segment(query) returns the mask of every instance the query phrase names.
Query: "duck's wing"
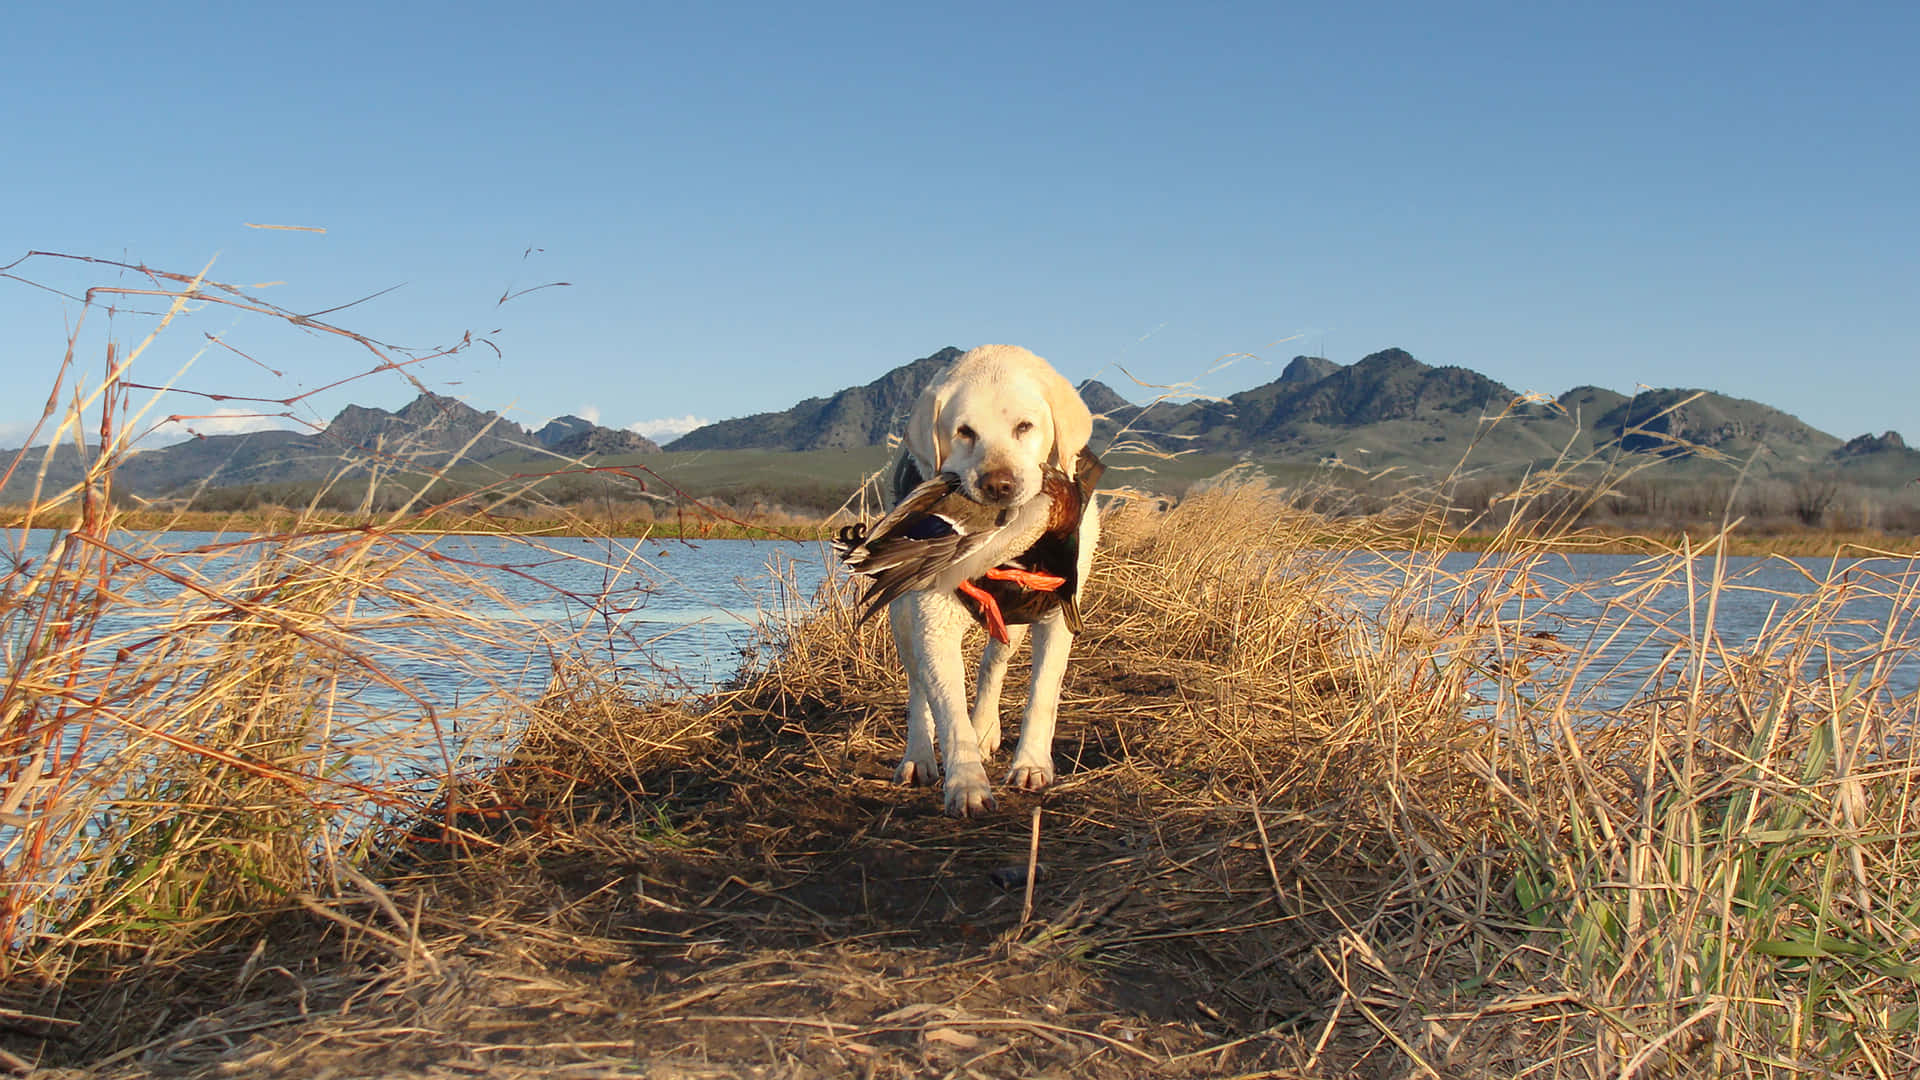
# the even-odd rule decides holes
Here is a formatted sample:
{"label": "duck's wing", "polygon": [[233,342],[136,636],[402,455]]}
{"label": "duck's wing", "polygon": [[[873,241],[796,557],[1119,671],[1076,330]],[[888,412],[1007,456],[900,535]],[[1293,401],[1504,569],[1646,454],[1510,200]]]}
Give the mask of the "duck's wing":
{"label": "duck's wing", "polygon": [[849,571],[871,577],[873,584],[863,598],[866,607],[860,617],[862,621],[903,593],[929,583],[952,564],[966,557],[999,530],[1001,523],[986,524],[968,519],[979,516],[954,512],[975,506],[946,503],[957,498],[958,477],[945,472],[913,489],[890,513],[869,528],[848,527],[837,537],[835,545]]}
{"label": "duck's wing", "polygon": [[1077,456],[1073,478],[1078,489],[1080,498],[1083,504],[1091,500],[1094,490],[1106,469],[1104,462],[1089,449],[1083,448]]}
{"label": "duck's wing", "polygon": [[839,551],[854,572],[866,572],[851,564],[857,560],[863,560],[870,551],[870,545],[900,531],[911,520],[926,514],[958,488],[959,478],[955,474],[943,472],[906,492],[889,512],[871,526],[850,526],[842,530],[835,544],[838,550],[849,538],[855,542]]}

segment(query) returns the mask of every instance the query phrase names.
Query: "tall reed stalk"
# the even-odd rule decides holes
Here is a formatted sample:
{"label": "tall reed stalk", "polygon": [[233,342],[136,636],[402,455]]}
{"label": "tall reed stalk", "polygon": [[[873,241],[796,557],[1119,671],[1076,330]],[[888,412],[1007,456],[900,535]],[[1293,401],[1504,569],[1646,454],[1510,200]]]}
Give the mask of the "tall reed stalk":
{"label": "tall reed stalk", "polygon": [[[1911,553],[1772,564],[1799,587],[1760,586],[1751,561],[1730,561],[1721,542],[1621,562],[1610,581],[1571,580],[1561,567],[1582,541],[1521,500],[1496,551],[1452,554],[1441,532],[1411,551],[1393,546],[1419,527],[1372,521],[1330,522],[1292,509],[1316,497],[1249,482],[1223,484],[1161,515],[1136,506],[1113,516],[1110,551],[1117,565],[1101,620],[1116,619],[1115,637],[1150,640],[1162,663],[1212,656],[1228,684],[1215,697],[1250,713],[1231,741],[1251,749],[1286,731],[1291,750],[1261,754],[1286,804],[1381,799],[1375,827],[1388,856],[1419,868],[1432,904],[1481,915],[1460,932],[1480,956],[1472,983],[1517,977],[1562,1011],[1551,1047],[1526,1076],[1792,1076],[1810,1071],[1893,1078],[1920,1070],[1920,822],[1914,678],[1920,666],[1920,567]],[[1380,1022],[1414,1060],[1455,1076],[1433,1062],[1470,1059],[1457,1038],[1436,1045],[1434,1026]],[[1754,633],[1724,627],[1723,604],[1736,593],[1772,600],[1774,614]],[[1405,940],[1374,941],[1378,956],[1417,948]],[[1567,479],[1542,475],[1531,490],[1553,491]],[[1534,927],[1515,940],[1487,923]],[[1337,978],[1352,972],[1329,955]]]}
{"label": "tall reed stalk", "polygon": [[[504,476],[491,494],[441,502],[432,493],[452,461],[412,456],[405,446],[344,450],[338,483],[376,485],[381,474],[404,477],[413,499],[352,526],[298,510],[267,532],[185,540],[123,530],[115,480],[150,429],[135,373],[159,335],[198,310],[287,325],[356,348],[372,361],[346,381],[409,371],[457,349],[407,354],[346,330],[292,313],[209,277],[38,254],[29,257],[106,268],[138,283],[92,287],[82,296],[41,425],[0,479],[35,478],[0,572],[0,634],[7,670],[0,696],[0,978],[56,986],[79,965],[166,956],[211,946],[269,913],[336,890],[387,824],[431,813],[457,816],[459,780],[487,767],[545,686],[541,671],[524,670],[525,654],[566,654],[573,628],[521,616],[499,581],[543,582],[542,569],[582,556],[524,538],[530,568],[485,564],[411,528],[426,519],[484,532],[488,500],[522,496],[533,480]],[[158,301],[143,337],[130,349],[108,340],[97,380],[82,380],[75,362],[99,313]],[[638,565],[608,563],[606,591],[568,597],[590,613],[648,588]],[[61,486],[62,462],[78,460],[77,478]],[[272,403],[290,409],[308,393]]]}

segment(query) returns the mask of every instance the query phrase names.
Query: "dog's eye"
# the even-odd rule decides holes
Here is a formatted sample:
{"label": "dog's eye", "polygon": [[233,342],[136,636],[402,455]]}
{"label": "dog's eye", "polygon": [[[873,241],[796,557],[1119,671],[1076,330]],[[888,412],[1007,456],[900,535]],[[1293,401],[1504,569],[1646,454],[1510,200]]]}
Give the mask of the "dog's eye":
{"label": "dog's eye", "polygon": [[1023,420],[1014,425],[1013,432],[1016,437],[1025,435],[1033,429],[1034,425],[1031,421]]}
{"label": "dog's eye", "polygon": [[968,425],[960,425],[956,431],[956,436],[961,439],[972,441],[977,438],[976,432]]}

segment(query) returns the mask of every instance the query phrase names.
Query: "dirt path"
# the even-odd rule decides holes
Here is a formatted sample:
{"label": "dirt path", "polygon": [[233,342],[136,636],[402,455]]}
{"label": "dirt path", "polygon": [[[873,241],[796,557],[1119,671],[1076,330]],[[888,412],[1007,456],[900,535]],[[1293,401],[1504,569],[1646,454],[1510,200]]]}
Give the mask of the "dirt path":
{"label": "dirt path", "polygon": [[[523,775],[568,774],[563,797],[534,808],[525,791],[500,793],[518,812],[469,820],[499,843],[397,870],[384,888],[398,921],[370,899],[327,906],[353,927],[318,940],[294,927],[262,939],[261,955],[198,979],[153,1038],[94,1068],[91,1076],[352,1076],[1217,1076],[1359,1064],[1350,1040],[1326,1030],[1330,984],[1312,950],[1338,934],[1324,875],[1304,894],[1276,884],[1265,857],[1290,871],[1304,841],[1334,825],[1273,811],[1264,822],[1280,839],[1263,846],[1249,809],[1208,798],[1193,753],[1169,755],[1151,719],[1198,683],[1090,662],[1076,672],[1060,740],[1063,782],[1042,797],[1003,793],[999,813],[971,823],[944,818],[935,793],[893,786],[889,687],[859,703],[784,692],[736,697],[702,721],[672,709],[632,710],[623,736],[644,749],[627,776],[610,775],[607,747],[552,745],[548,762],[522,761]],[[1039,873],[1026,919],[1024,885],[1034,808],[1041,808]]]}
{"label": "dirt path", "polygon": [[[1133,561],[1115,544],[1098,621],[1076,645],[1055,751],[1061,782],[1041,796],[1001,792],[999,811],[975,822],[944,818],[936,793],[893,785],[905,688],[880,621],[855,629],[848,607],[830,608],[775,646],[778,660],[714,702],[635,704],[588,678],[547,702],[517,758],[460,800],[455,818],[426,825],[366,882],[345,874],[336,896],[305,898],[232,947],[81,974],[58,994],[95,1005],[62,1030],[23,1026],[0,1044],[25,1059],[70,1063],[43,1075],[115,1080],[131,1077],[1170,1077],[1511,1075],[1565,1027],[1539,1024],[1559,999],[1527,974],[1528,934],[1488,910],[1489,874],[1503,854],[1473,836],[1485,785],[1460,766],[1477,728],[1430,726],[1401,743],[1333,651],[1342,632],[1268,558],[1254,561],[1241,594],[1170,589],[1164,563]],[[1037,807],[1040,845],[1030,910],[1024,884]],[[1025,695],[1019,667],[1008,686],[1009,728]],[[1447,807],[1462,831],[1422,807]]]}

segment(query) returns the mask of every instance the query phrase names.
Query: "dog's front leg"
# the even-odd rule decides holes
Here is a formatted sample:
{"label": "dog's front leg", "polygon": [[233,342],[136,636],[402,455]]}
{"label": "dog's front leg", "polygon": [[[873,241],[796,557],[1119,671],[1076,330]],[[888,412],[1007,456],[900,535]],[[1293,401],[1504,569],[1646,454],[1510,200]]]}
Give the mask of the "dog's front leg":
{"label": "dog's front leg", "polygon": [[1051,784],[1056,776],[1051,751],[1056,725],[1059,699],[1073,636],[1060,611],[1056,609],[1034,625],[1029,695],[1019,738],[1006,780],[1010,786],[1026,790],[1039,790]]}
{"label": "dog's front leg", "polygon": [[1012,657],[1026,637],[1028,627],[1024,624],[1014,624],[1007,627],[1009,641],[1003,644],[990,637],[983,650],[976,682],[972,715],[972,725],[983,756],[990,756],[999,750],[1002,739],[1000,713],[1000,699],[1005,677]]}
{"label": "dog's front leg", "polygon": [[961,647],[964,633],[972,618],[951,595],[918,590],[895,601],[892,615],[904,626],[916,651],[910,666],[910,681],[918,677],[917,691],[931,710],[934,733],[944,765],[944,799],[947,813],[963,818],[992,809],[994,804],[977,737],[967,711],[964,661]]}
{"label": "dog's front leg", "polygon": [[940,774],[936,757],[936,729],[924,676],[925,666],[921,656],[924,640],[924,628],[916,626],[913,616],[904,607],[901,601],[896,601],[889,611],[890,623],[898,655],[908,674],[907,722],[908,726],[906,749],[893,777],[897,783],[928,787],[937,782]]}

